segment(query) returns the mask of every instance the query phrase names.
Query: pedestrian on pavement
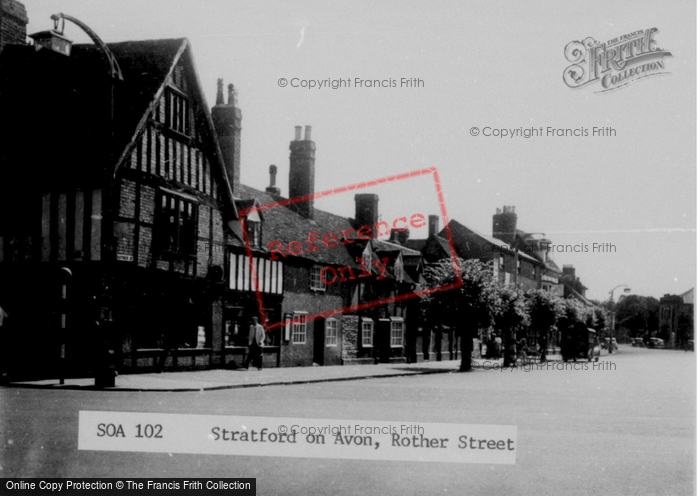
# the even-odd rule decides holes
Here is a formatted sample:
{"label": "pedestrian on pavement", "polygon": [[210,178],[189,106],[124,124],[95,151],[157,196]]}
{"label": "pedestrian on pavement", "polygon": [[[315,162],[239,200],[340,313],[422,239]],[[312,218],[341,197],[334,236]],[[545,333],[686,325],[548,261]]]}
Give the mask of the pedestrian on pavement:
{"label": "pedestrian on pavement", "polygon": [[502,350],[502,339],[500,335],[501,334],[496,334],[494,340],[494,351],[495,357],[493,357],[497,360],[501,358]]}
{"label": "pedestrian on pavement", "polygon": [[541,356],[540,358],[540,362],[543,363],[547,361],[547,356],[548,340],[547,335],[543,333],[540,337],[540,341],[539,343]]}
{"label": "pedestrian on pavement", "polygon": [[262,346],[263,347],[265,339],[265,331],[262,325],[259,324],[257,317],[252,317],[252,324],[249,330],[249,337],[248,341],[249,347],[249,352],[243,368],[248,369],[250,363],[252,360],[254,365],[257,363],[258,370],[262,370],[263,352]]}

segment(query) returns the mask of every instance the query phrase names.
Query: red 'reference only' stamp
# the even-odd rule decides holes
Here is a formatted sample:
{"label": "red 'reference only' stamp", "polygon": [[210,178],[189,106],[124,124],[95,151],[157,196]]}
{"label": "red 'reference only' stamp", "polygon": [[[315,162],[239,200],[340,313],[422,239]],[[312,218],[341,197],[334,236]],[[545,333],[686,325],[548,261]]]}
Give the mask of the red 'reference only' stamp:
{"label": "red 'reference only' stamp", "polygon": [[[379,281],[396,275],[396,269],[390,269],[390,264],[395,263],[391,256],[381,256],[396,251],[391,248],[402,248],[379,238],[412,229],[420,229],[426,225],[426,214],[415,212],[408,215],[397,217],[389,221],[375,219],[371,223],[356,218],[354,226],[349,222],[337,229],[319,227],[307,230],[301,225],[296,239],[268,239],[264,244],[272,260],[284,262],[296,258],[310,258],[314,253],[315,265],[321,268],[314,274],[315,281],[322,289],[367,278]],[[240,223],[253,287],[262,324],[269,330],[285,326],[284,321],[270,322],[266,314],[245,219],[249,213],[270,211],[279,208],[291,208],[310,200],[323,198],[342,193],[355,192],[374,186],[417,178],[426,175],[432,176],[439,209],[455,275],[454,282],[436,287],[423,287],[414,283],[410,289],[388,297],[369,298],[353,304],[305,315],[302,319],[306,322],[339,314],[344,314],[424,296],[460,287],[462,282],[448,220],[446,207],[437,169],[432,167],[330,189],[309,195],[280,200],[239,210]],[[385,250],[376,249],[379,242]],[[328,254],[316,253],[324,251]],[[283,285],[283,295],[286,289]]]}

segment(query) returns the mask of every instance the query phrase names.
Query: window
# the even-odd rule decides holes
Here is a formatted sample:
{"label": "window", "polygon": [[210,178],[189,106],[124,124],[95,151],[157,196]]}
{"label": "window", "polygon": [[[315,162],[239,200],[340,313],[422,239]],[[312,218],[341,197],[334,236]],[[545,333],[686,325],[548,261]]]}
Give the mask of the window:
{"label": "window", "polygon": [[321,278],[321,272],[323,268],[320,266],[315,266],[311,268],[311,274],[310,289],[318,291],[326,291],[326,285]]}
{"label": "window", "polygon": [[197,221],[197,211],[195,203],[161,191],[156,223],[156,245],[160,251],[183,255],[194,255],[196,251]]}
{"label": "window", "polygon": [[399,256],[396,261],[394,265],[394,271],[395,279],[401,282],[404,278],[404,270],[402,260]]}
{"label": "window", "polygon": [[499,269],[502,270],[504,269],[504,256],[502,255],[500,255],[499,260]]}
{"label": "window", "polygon": [[369,253],[365,252],[364,254],[363,252],[363,261],[365,269],[368,273],[372,271],[372,257],[371,253]]}
{"label": "window", "polygon": [[404,322],[401,320],[393,320],[392,318],[391,324],[390,347],[403,347],[404,327]]}
{"label": "window", "polygon": [[373,338],[374,322],[370,319],[363,317],[361,327],[361,342],[363,347],[373,347]]}
{"label": "window", "polygon": [[334,318],[330,318],[326,320],[326,347],[332,347],[337,346],[338,342],[338,320]]}
{"label": "window", "polygon": [[246,224],[247,233],[248,241],[251,247],[260,247],[261,243],[261,223],[254,221],[247,221]]}
{"label": "window", "polygon": [[303,314],[294,314],[292,321],[292,343],[297,344],[305,344],[306,340],[306,322],[304,321],[305,315]]}
{"label": "window", "polygon": [[188,99],[184,96],[172,90],[167,91],[166,110],[166,125],[171,129],[181,134],[189,136],[190,134],[190,107]]}

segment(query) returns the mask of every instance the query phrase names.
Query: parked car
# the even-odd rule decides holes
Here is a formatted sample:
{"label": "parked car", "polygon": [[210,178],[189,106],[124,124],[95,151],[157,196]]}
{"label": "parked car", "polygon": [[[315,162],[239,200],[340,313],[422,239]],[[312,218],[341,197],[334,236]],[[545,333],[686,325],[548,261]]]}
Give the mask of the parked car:
{"label": "parked car", "polygon": [[652,348],[661,348],[661,349],[665,348],[665,341],[662,339],[654,337],[651,337],[649,341],[649,347]]}
{"label": "parked car", "polygon": [[633,338],[631,344],[636,347],[644,347],[644,342],[643,338],[639,337],[635,337],[637,338]]}

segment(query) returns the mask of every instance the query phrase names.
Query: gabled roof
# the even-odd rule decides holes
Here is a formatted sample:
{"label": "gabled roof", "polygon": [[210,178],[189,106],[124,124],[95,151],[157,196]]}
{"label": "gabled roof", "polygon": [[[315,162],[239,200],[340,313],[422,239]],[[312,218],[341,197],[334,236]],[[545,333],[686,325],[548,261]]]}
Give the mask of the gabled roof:
{"label": "gabled roof", "polygon": [[[48,131],[41,134],[43,148],[50,150],[33,152],[32,161],[39,167],[52,154],[51,166],[38,175],[48,186],[60,181],[69,185],[73,183],[95,183],[107,173],[115,174],[118,167],[129,156],[151,112],[157,104],[176,65],[181,61],[186,69],[186,77],[190,85],[197,125],[202,124],[200,128],[203,148],[212,157],[216,180],[221,186],[229,206],[233,208],[233,198],[206,101],[199,82],[189,42],[186,38],[133,41],[106,44],[122,69],[123,81],[113,81],[109,76],[109,66],[101,49],[92,44],[75,44],[69,57],[43,49],[37,52],[33,46],[7,45],[0,56],[0,97],[5,115],[20,116],[13,124],[26,133],[35,121]],[[11,164],[15,158],[10,151],[6,155]],[[71,152],[61,154],[54,151],[59,148]],[[111,151],[112,164],[105,163]],[[1,134],[8,136],[4,126]]]}

